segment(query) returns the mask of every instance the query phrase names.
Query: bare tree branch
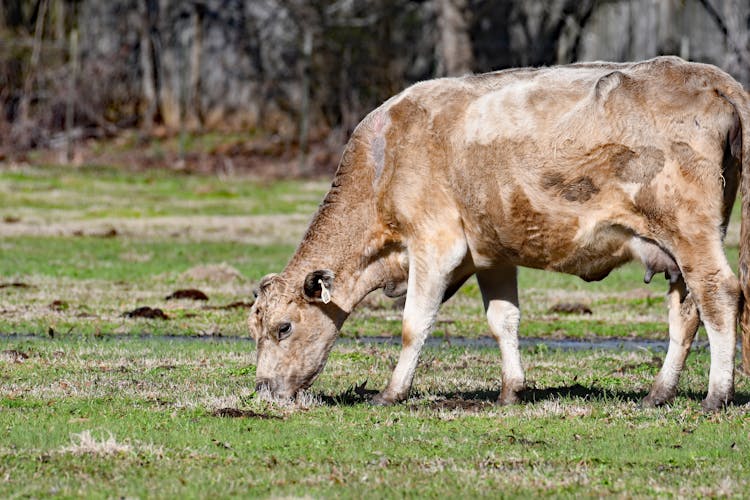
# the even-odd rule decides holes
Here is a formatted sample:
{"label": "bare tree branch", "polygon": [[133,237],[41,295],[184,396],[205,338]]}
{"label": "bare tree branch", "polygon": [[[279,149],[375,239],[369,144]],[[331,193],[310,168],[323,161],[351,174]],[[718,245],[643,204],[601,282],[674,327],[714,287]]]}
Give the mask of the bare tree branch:
{"label": "bare tree branch", "polygon": [[746,65],[750,65],[750,57],[747,53],[748,51],[747,47],[741,47],[736,42],[733,35],[728,28],[726,23],[721,15],[714,7],[709,0],[697,0],[699,2],[715,22],[724,36],[726,43],[739,59]]}

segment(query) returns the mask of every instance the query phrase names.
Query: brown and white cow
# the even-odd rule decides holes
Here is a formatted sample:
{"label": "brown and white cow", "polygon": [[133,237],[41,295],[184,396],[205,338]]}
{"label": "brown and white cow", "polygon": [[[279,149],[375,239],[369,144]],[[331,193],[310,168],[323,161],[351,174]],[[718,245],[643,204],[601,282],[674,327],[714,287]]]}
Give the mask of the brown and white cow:
{"label": "brown and white cow", "polygon": [[[408,395],[421,349],[441,306],[472,274],[477,276],[491,330],[502,352],[502,403],[516,402],[525,380],[518,347],[519,310],[516,267],[523,266],[573,274],[587,280],[600,280],[620,264],[637,258],[645,264],[647,280],[656,272],[666,272],[669,281],[669,348],[663,366],[644,404],[659,405],[674,397],[679,376],[700,321],[706,326],[712,351],[706,409],[717,409],[733,399],[737,315],[741,296],[749,297],[748,268],[750,261],[750,100],[738,83],[717,68],[670,57],[635,63],[586,63],[539,69],[521,69],[421,82],[396,95],[367,116],[352,134],[330,189],[290,262],[281,274],[263,277],[248,323],[257,344],[257,385],[279,396],[291,396],[310,385],[322,369],[340,328],[356,304],[371,291],[382,288],[391,296],[406,292],[401,354],[389,384],[373,401],[384,405],[400,401]],[[723,251],[722,241],[743,169],[740,281],[734,276]],[[744,365],[748,370],[750,313],[746,300],[742,317]]]}

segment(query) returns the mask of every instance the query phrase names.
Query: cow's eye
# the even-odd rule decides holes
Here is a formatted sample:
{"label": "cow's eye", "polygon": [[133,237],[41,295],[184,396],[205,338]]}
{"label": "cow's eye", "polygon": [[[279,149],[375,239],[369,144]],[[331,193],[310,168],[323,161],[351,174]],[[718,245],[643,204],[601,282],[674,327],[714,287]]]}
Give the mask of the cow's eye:
{"label": "cow's eye", "polygon": [[290,335],[292,331],[292,327],[291,323],[287,322],[286,322],[279,324],[278,331],[278,340],[280,341],[286,338]]}

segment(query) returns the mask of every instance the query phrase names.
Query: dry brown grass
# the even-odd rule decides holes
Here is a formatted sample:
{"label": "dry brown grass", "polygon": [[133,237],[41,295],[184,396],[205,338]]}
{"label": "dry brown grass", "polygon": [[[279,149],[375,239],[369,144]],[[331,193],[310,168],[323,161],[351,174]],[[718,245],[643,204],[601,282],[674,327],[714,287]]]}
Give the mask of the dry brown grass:
{"label": "dry brown grass", "polygon": [[96,438],[89,429],[82,432],[71,436],[71,444],[60,449],[60,453],[70,453],[76,455],[82,455],[87,454],[92,455],[105,456],[130,453],[133,449],[132,445],[125,443],[119,443],[111,433],[106,437]]}
{"label": "dry brown grass", "polygon": [[78,237],[83,236],[106,237],[115,235],[128,238],[163,238],[194,241],[230,241],[247,244],[260,245],[294,245],[300,240],[311,216],[298,214],[284,215],[232,216],[180,216],[137,218],[102,217],[92,221],[83,218],[83,214],[79,214],[80,219],[76,219],[76,214],[65,213],[63,221],[48,217],[44,218],[33,215],[21,215],[21,221],[9,223],[0,219],[0,237],[38,236],[53,237]]}

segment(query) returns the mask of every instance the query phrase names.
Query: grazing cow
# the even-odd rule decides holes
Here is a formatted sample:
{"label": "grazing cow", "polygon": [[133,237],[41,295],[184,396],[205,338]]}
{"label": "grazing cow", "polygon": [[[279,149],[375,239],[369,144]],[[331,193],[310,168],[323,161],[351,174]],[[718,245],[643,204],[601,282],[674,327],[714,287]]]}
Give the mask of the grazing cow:
{"label": "grazing cow", "polygon": [[[601,280],[614,268],[635,258],[645,264],[646,280],[663,271],[669,279],[669,348],[662,368],[644,404],[657,406],[674,398],[679,376],[700,321],[705,325],[712,350],[706,409],[715,411],[733,399],[736,328],[740,296],[749,297],[750,232],[750,99],[737,82],[716,67],[665,57],[638,63],[586,63],[539,69],[519,69],[418,83],[394,97],[369,114],[352,134],[330,189],[285,271],[262,278],[248,324],[257,344],[257,385],[285,398],[310,385],[323,368],[341,326],[360,299],[381,287],[389,297],[407,293],[402,328],[402,350],[388,387],[374,398],[375,404],[391,404],[407,398],[421,348],[434,323],[439,307],[472,275],[477,275],[491,331],[502,352],[502,404],[516,402],[525,382],[518,346],[519,308],[517,286],[518,265],[578,275],[585,280]],[[740,180],[743,195],[739,282],[724,256],[722,241]],[[744,301],[742,319],[744,366],[748,369],[750,306]]]}

